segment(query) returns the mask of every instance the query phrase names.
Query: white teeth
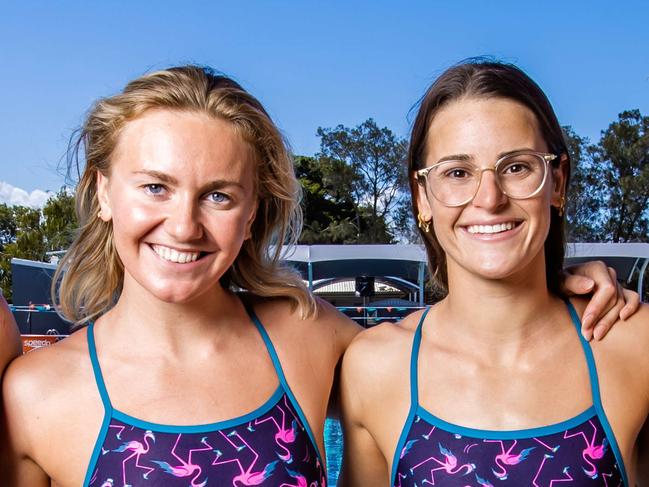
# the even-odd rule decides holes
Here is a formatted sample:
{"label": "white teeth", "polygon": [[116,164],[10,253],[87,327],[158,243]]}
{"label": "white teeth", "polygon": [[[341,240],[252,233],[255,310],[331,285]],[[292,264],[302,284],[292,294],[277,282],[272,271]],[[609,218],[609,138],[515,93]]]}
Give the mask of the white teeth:
{"label": "white teeth", "polygon": [[163,259],[169,261],[176,263],[184,263],[193,262],[197,260],[201,252],[180,252],[174,249],[158,245],[152,245],[154,252]]}
{"label": "white teeth", "polygon": [[474,234],[487,234],[498,233],[513,229],[515,226],[515,222],[507,222],[502,224],[490,225],[472,225],[467,227],[468,232]]}

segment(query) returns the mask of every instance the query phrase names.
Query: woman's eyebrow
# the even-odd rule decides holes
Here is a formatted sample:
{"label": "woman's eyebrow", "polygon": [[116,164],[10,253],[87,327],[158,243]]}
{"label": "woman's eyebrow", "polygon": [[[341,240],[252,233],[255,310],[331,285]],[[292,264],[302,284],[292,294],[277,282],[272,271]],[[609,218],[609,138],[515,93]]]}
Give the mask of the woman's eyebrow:
{"label": "woman's eyebrow", "polygon": [[473,157],[467,154],[452,154],[454,155],[450,155],[444,156],[435,162],[438,163],[448,161],[469,161],[473,159]]}
{"label": "woman's eyebrow", "polygon": [[[201,192],[207,192],[220,189],[226,187],[234,186],[243,189],[245,189],[243,185],[238,181],[225,179],[217,179],[204,184],[201,188]],[[172,185],[178,185],[178,179],[170,174],[155,170],[144,170],[133,171],[133,174],[144,175],[154,178],[162,182]]]}
{"label": "woman's eyebrow", "polygon": [[[437,163],[448,161],[470,161],[474,159],[474,157],[468,154],[451,154],[453,155],[444,156],[437,161]],[[511,150],[499,153],[497,157],[499,159],[506,156],[521,152],[534,151],[536,150],[526,147],[518,148]]]}
{"label": "woman's eyebrow", "polygon": [[169,174],[160,171],[154,170],[148,170],[144,169],[142,170],[133,171],[133,174],[150,176],[163,182],[170,184],[177,184],[178,180],[173,176]]}

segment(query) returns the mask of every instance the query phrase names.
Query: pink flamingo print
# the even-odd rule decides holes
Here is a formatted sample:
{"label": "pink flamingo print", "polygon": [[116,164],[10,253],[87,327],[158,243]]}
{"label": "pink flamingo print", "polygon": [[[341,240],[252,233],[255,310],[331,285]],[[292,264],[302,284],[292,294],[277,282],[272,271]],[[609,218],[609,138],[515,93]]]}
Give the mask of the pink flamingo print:
{"label": "pink flamingo print", "polygon": [[[246,470],[238,458],[227,460],[219,460],[222,455],[222,451],[216,451],[216,458],[211,465],[219,465],[231,463],[236,463],[240,470],[240,474],[234,477],[232,481],[233,486],[235,487],[239,484],[246,486],[259,485],[272,475],[277,465],[278,460],[269,463],[260,471],[252,471],[256,463],[259,458],[259,454],[234,430],[226,435],[221,431],[219,432],[227,442],[231,444],[237,451],[241,451],[246,448],[253,453],[254,459]],[[244,444],[237,446],[229,437],[236,437]]]}
{"label": "pink flamingo print", "polygon": [[203,451],[213,451],[212,447],[207,441],[207,437],[202,437],[201,442],[204,446],[203,448],[190,449],[188,453],[188,457],[187,461],[180,457],[175,451],[182,436],[183,435],[179,433],[171,452],[172,456],[177,459],[180,463],[179,465],[173,466],[166,462],[162,461],[154,461],[152,462],[158,465],[167,473],[179,478],[192,477],[190,487],[205,487],[207,484],[207,477],[203,482],[197,483],[202,471],[201,467],[192,461],[192,457],[193,453]]}
{"label": "pink flamingo print", "polygon": [[148,430],[145,433],[143,438],[144,444],[135,440],[123,443],[123,444],[113,451],[116,452],[122,452],[129,451],[132,453],[124,459],[122,463],[123,479],[124,485],[128,485],[126,478],[126,464],[131,458],[135,457],[135,463],[136,467],[146,470],[142,477],[147,480],[148,474],[156,469],[144,466],[139,464],[140,457],[148,452],[150,448],[149,441],[155,442],[155,436],[152,431]]}
{"label": "pink flamingo print", "polygon": [[571,482],[574,480],[568,471],[570,467],[565,467],[562,472],[566,477],[562,479],[555,479],[550,481],[549,487],[554,487],[552,486],[556,483],[567,482]]}
{"label": "pink flamingo print", "polygon": [[425,484],[435,485],[435,472],[441,470],[450,475],[461,474],[466,475],[474,471],[476,467],[474,464],[463,464],[458,466],[458,461],[451,451],[448,450],[439,443],[438,444],[440,452],[444,457],[443,461],[434,457],[430,457],[410,468],[411,475],[414,471],[414,470],[428,462],[432,461],[439,465],[439,467],[430,470],[431,480],[423,480],[422,485]]}
{"label": "pink flamingo print", "polygon": [[120,430],[116,433],[116,438],[119,440],[121,440],[121,435],[124,430],[126,427],[122,425],[123,426],[115,425],[109,425],[109,429],[112,428]]}
{"label": "pink flamingo print", "polygon": [[[613,476],[612,472],[611,474],[603,473],[602,476],[603,479],[605,484],[605,487],[609,487],[609,484],[607,478],[608,477],[609,479],[613,477]],[[622,484],[622,482],[621,479],[615,487],[620,487]]]}
{"label": "pink flamingo print", "polygon": [[533,480],[533,486],[536,487],[540,487],[537,481],[543,469],[545,464],[548,459],[554,458],[553,455],[546,454],[545,453],[542,461],[537,471]]}
{"label": "pink flamingo print", "polygon": [[517,440],[513,440],[513,443],[507,451],[505,451],[504,442],[501,440],[482,440],[486,443],[499,443],[501,447],[501,453],[495,457],[495,462],[499,470],[492,469],[493,474],[500,480],[504,480],[508,478],[507,466],[514,466],[524,461],[535,447],[533,447],[521,450],[518,454],[512,454],[512,450],[516,447]]}
{"label": "pink flamingo print", "polygon": [[278,487],[309,487],[307,479],[302,475],[298,472],[293,471],[287,468],[286,469],[287,473],[296,480],[296,484],[283,483]]}
{"label": "pink flamingo print", "polygon": [[278,457],[283,461],[290,464],[293,460],[290,450],[285,446],[296,441],[298,430],[297,418],[294,418],[291,422],[291,427],[290,429],[286,427],[286,411],[280,406],[277,407],[281,414],[281,425],[272,415],[262,420],[255,420],[255,425],[257,425],[271,421],[277,429],[277,433],[275,435],[275,443],[285,452],[280,454],[278,452]]}
{"label": "pink flamingo print", "polygon": [[397,475],[397,483],[392,487],[402,487],[401,479],[406,479],[407,476],[403,474],[399,473]]}
{"label": "pink flamingo print", "polygon": [[535,441],[541,445],[546,448],[553,453],[556,453],[559,449],[560,445],[559,445],[552,447],[548,445],[548,444],[537,438],[533,438],[534,440]]}
{"label": "pink flamingo print", "polygon": [[[541,487],[541,485],[537,482],[543,468],[547,460],[554,458],[553,456],[545,453],[542,461],[533,480],[532,486],[537,487]],[[562,479],[552,479],[548,485],[551,487],[557,483],[566,482],[570,482],[574,480],[569,473],[569,467],[565,467],[562,471],[564,478]]]}
{"label": "pink flamingo print", "polygon": [[591,439],[589,440],[583,431],[579,431],[573,434],[570,434],[566,431],[564,435],[564,439],[580,436],[582,436],[586,444],[586,448],[582,452],[582,457],[588,465],[588,468],[582,467],[583,471],[590,477],[593,479],[597,478],[598,472],[596,465],[590,460],[598,460],[604,457],[608,446],[608,442],[606,438],[603,439],[602,444],[599,445],[595,444],[597,432],[597,428],[593,423],[591,419],[589,422],[593,429],[593,433]]}
{"label": "pink flamingo print", "polygon": [[413,439],[415,440],[411,440],[407,441],[400,454],[400,459],[403,459],[406,454],[410,451],[412,447],[418,440],[419,439]]}
{"label": "pink flamingo print", "polygon": [[429,440],[430,438],[430,437],[435,430],[436,428],[434,425],[431,430],[427,434],[423,434],[422,436],[425,440]]}
{"label": "pink flamingo print", "polygon": [[479,485],[483,487],[494,487],[492,483],[489,482],[489,481],[482,478],[476,474],[474,474]]}

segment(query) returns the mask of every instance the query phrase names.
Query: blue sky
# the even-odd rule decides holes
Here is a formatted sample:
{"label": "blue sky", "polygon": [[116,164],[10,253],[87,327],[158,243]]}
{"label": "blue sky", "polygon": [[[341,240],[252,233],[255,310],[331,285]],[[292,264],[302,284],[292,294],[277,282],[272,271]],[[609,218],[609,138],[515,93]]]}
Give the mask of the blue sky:
{"label": "blue sky", "polygon": [[56,190],[65,182],[56,169],[65,152],[68,139],[95,98],[117,92],[127,81],[150,70],[187,62],[207,64],[233,76],[263,102],[298,154],[314,154],[320,145],[315,133],[318,126],[356,125],[370,117],[404,137],[409,132],[408,112],[431,81],[449,65],[469,56],[490,55],[518,64],[539,83],[555,106],[560,121],[593,140],[622,110],[634,108],[649,116],[649,3],[638,1],[539,2],[501,1],[326,2],[114,1],[4,2],[0,10],[0,183],[30,191],[37,189]]}

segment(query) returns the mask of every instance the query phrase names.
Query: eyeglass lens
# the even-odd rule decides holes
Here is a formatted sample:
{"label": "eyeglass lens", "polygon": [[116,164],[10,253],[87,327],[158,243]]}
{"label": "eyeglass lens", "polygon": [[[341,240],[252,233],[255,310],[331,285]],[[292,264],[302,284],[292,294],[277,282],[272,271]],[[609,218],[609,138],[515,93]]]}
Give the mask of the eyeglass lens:
{"label": "eyeglass lens", "polygon": [[[434,196],[442,202],[450,205],[461,204],[468,201],[476,194],[483,172],[490,169],[481,169],[468,161],[445,161],[432,169],[427,176],[429,187]],[[512,198],[524,199],[535,193],[543,183],[545,174],[546,166],[545,160],[540,156],[535,154],[517,154],[501,159],[493,169],[495,174],[497,183],[503,193]]]}

